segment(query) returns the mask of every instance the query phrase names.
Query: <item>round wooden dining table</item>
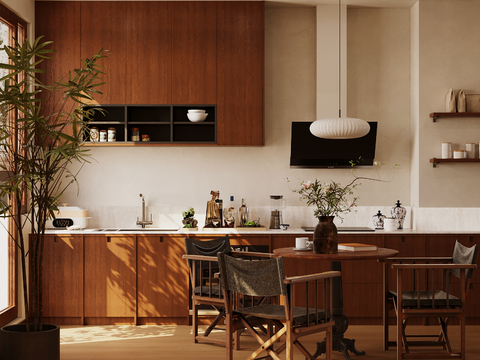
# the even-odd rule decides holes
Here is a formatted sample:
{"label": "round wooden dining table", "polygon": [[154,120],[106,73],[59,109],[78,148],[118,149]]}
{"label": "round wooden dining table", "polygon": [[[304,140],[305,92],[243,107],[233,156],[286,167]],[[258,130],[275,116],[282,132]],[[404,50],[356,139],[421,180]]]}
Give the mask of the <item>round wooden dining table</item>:
{"label": "round wooden dining table", "polygon": [[[320,260],[331,261],[331,271],[341,271],[341,262],[353,260],[376,260],[385,258],[394,257],[398,254],[397,250],[385,248],[377,248],[377,250],[359,251],[350,251],[340,250],[335,254],[317,254],[312,251],[298,251],[291,247],[273,249],[273,254],[288,258],[292,258],[304,260]],[[343,312],[343,298],[342,281],[341,276],[333,279],[332,309],[335,325],[333,329],[332,344],[333,351],[341,351],[347,360],[351,360],[348,350],[357,355],[365,355],[365,351],[358,351],[355,346],[355,340],[345,338],[344,335],[348,327],[348,318]],[[324,341],[317,343],[317,350],[313,356],[316,358],[326,351],[326,342]]]}

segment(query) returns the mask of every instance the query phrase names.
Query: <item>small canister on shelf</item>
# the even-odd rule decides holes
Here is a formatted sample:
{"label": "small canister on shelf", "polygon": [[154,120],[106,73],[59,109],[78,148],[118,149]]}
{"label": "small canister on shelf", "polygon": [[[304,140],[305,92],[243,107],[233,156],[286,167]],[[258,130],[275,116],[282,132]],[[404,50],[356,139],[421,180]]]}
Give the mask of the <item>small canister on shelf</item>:
{"label": "small canister on shelf", "polygon": [[146,134],[143,134],[141,137],[143,142],[149,142],[150,140],[150,135]]}
{"label": "small canister on shelf", "polygon": [[450,142],[443,142],[442,145],[442,158],[445,159],[452,158],[452,143]]}
{"label": "small canister on shelf", "polygon": [[466,143],[465,146],[467,157],[468,158],[472,159],[475,158],[475,144],[473,143]]}
{"label": "small canister on shelf", "polygon": [[97,127],[94,127],[90,128],[90,140],[93,142],[98,142],[99,140],[99,132]]}
{"label": "small canister on shelf", "polygon": [[116,129],[112,127],[111,126],[108,130],[108,142],[115,142],[116,140]]}
{"label": "small canister on shelf", "polygon": [[465,150],[454,150],[453,154],[453,158],[456,159],[461,159],[465,158],[465,154],[466,154]]}
{"label": "small canister on shelf", "polygon": [[134,127],[134,128],[131,129],[132,133],[131,137],[131,141],[140,141],[140,132],[139,128]]}
{"label": "small canister on shelf", "polygon": [[105,130],[100,130],[100,142],[106,142],[107,140],[107,131]]}

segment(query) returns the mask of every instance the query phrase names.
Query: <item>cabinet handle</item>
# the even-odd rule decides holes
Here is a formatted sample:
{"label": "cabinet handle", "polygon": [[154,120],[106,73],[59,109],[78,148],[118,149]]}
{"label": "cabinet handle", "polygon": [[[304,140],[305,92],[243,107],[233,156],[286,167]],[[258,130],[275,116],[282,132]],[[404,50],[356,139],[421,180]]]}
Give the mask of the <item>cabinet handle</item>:
{"label": "cabinet handle", "polygon": [[54,242],[56,243],[58,241],[57,236],[54,236]]}
{"label": "cabinet handle", "polygon": [[402,240],[400,240],[404,243],[406,241],[406,237],[404,236],[402,236]]}
{"label": "cabinet handle", "polygon": [[159,240],[162,244],[164,240],[162,235],[161,237],[160,235]]}
{"label": "cabinet handle", "polygon": [[107,242],[111,242],[111,237],[107,236]]}

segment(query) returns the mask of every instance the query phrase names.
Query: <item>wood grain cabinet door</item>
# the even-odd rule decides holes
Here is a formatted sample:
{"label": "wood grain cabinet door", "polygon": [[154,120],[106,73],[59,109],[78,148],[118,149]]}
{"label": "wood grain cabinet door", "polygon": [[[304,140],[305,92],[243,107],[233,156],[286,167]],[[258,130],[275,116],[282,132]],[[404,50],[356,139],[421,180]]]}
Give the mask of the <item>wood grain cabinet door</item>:
{"label": "wood grain cabinet door", "polygon": [[85,239],[85,317],[134,317],[136,306],[136,256],[135,235],[87,235]]}
{"label": "wood grain cabinet door", "polygon": [[[188,270],[186,261],[181,258],[185,252],[184,237],[149,235],[137,235],[138,254],[137,258],[138,268],[138,318],[150,318],[167,317],[171,318],[180,317],[188,318]],[[142,324],[142,319],[138,321]]]}
{"label": "wood grain cabinet door", "polygon": [[46,235],[44,243],[43,278],[43,316],[46,318],[81,318],[83,315],[83,235]]}
{"label": "wood grain cabinet door", "polygon": [[121,74],[125,74],[126,100],[126,104],[168,104],[172,103],[171,89],[172,85],[172,25],[171,14],[172,2],[148,1],[137,2],[129,1],[127,7],[126,38],[127,36],[126,69]]}
{"label": "wood grain cabinet door", "polygon": [[216,55],[217,44],[216,37],[216,2],[207,2],[184,1],[172,3],[172,104],[213,104],[217,103],[216,92],[216,72],[217,68]]}
{"label": "wood grain cabinet door", "polygon": [[[86,58],[90,57],[98,52],[103,48],[109,56],[97,63],[102,66],[105,73],[102,77],[106,84],[96,88],[104,94],[95,96],[95,101],[100,104],[126,104],[125,90],[126,86],[126,79],[125,75],[127,46],[126,37],[126,3],[119,1],[83,1],[81,4],[81,57]],[[68,26],[65,31],[68,31]]]}
{"label": "wood grain cabinet door", "polygon": [[264,2],[251,2],[233,1],[233,2],[217,2],[217,141],[218,145],[264,145],[264,20],[265,14]]}

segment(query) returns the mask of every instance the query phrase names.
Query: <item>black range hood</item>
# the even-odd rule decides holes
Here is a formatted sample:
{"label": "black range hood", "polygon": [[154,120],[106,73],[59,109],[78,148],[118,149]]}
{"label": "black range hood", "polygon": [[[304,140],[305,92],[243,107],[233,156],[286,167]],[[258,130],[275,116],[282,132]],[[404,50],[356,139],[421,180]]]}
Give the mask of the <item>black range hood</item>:
{"label": "black range hood", "polygon": [[363,137],[355,139],[326,139],[318,138],[311,134],[309,129],[311,122],[292,122],[291,141],[291,149],[290,166],[294,168],[342,168],[351,167],[350,161],[361,159],[357,166],[372,166],[374,161],[377,131],[377,122],[369,122],[370,126],[370,132]]}

